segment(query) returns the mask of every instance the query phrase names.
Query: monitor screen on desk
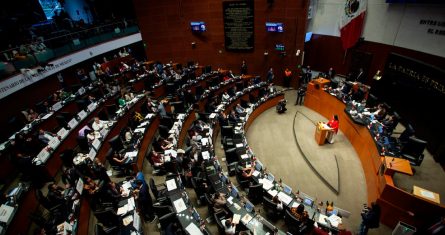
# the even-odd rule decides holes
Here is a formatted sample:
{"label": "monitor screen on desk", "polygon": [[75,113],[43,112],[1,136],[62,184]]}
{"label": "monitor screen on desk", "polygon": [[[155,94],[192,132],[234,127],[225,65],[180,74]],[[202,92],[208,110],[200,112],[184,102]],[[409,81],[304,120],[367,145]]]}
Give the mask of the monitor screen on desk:
{"label": "monitor screen on desk", "polygon": [[231,195],[232,197],[237,198],[238,196],[238,191],[236,187],[234,186],[232,186]]}
{"label": "monitor screen on desk", "polygon": [[195,220],[195,221],[200,222],[201,220],[199,213],[197,213],[196,209],[193,209],[193,211],[192,215]]}
{"label": "monitor screen on desk", "polygon": [[308,206],[312,207],[314,202],[313,199],[306,197],[305,198],[303,201],[304,204]]}
{"label": "monitor screen on desk", "polygon": [[245,208],[248,212],[252,212],[254,210],[254,206],[250,201],[246,201],[245,206]]}
{"label": "monitor screen on desk", "polygon": [[256,162],[255,168],[257,171],[261,171],[263,169],[263,165],[258,159]]}
{"label": "monitor screen on desk", "polygon": [[282,183],[284,193],[288,194],[289,196],[292,192],[292,188],[287,185],[283,184]]}
{"label": "monitor screen on desk", "polygon": [[220,179],[223,183],[227,183],[227,176],[223,174],[221,174]]}
{"label": "monitor screen on desk", "polygon": [[273,182],[275,178],[271,173],[268,173],[267,178],[268,180]]}

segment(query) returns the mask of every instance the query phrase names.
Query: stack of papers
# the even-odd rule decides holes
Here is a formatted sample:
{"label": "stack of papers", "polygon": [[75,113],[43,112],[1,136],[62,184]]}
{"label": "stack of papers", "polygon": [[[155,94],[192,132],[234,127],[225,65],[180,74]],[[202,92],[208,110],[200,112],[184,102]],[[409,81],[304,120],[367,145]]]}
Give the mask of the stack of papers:
{"label": "stack of papers", "polygon": [[283,202],[283,204],[288,205],[291,203],[292,199],[292,197],[291,197],[285,193],[283,192],[279,192],[278,195],[279,200]]}
{"label": "stack of papers", "polygon": [[180,213],[185,210],[187,209],[187,208],[183,199],[181,198],[173,202],[174,206],[176,210],[176,213]]}
{"label": "stack of papers", "polygon": [[246,154],[244,154],[240,156],[242,157],[240,158],[244,159],[248,159],[250,157]]}
{"label": "stack of papers", "polygon": [[129,211],[128,204],[127,204],[123,206],[119,208],[118,207],[117,214],[118,215],[123,215],[127,213]]}
{"label": "stack of papers", "polygon": [[196,224],[192,223],[191,223],[185,228],[188,233],[191,234],[196,235],[194,234],[198,235],[202,235],[203,234]]}
{"label": "stack of papers", "polygon": [[210,158],[210,153],[207,151],[205,151],[201,153],[204,160],[209,160]]}
{"label": "stack of papers", "polygon": [[247,214],[242,218],[241,222],[242,220],[242,223],[246,225],[247,224],[252,220],[252,216],[248,214]]}
{"label": "stack of papers", "polygon": [[125,153],[125,157],[132,158],[133,159],[137,156],[138,152],[139,151],[133,151],[131,152],[127,152]]}
{"label": "stack of papers", "polygon": [[241,216],[238,214],[234,214],[233,216],[232,223],[236,224],[240,224],[239,223]]}
{"label": "stack of papers", "polygon": [[166,182],[167,190],[170,191],[177,189],[177,185],[176,184],[175,179],[171,179],[167,181]]}
{"label": "stack of papers", "polygon": [[136,128],[134,132],[137,133],[144,133],[145,132],[145,128],[137,128],[137,130]]}
{"label": "stack of papers", "polygon": [[339,216],[332,214],[332,215],[328,217],[328,219],[331,225],[335,227],[338,227],[339,223],[343,222],[342,221],[342,220]]}
{"label": "stack of papers", "polygon": [[126,226],[132,222],[133,222],[133,216],[131,215],[126,216],[124,219],[123,217],[123,222],[124,226]]}

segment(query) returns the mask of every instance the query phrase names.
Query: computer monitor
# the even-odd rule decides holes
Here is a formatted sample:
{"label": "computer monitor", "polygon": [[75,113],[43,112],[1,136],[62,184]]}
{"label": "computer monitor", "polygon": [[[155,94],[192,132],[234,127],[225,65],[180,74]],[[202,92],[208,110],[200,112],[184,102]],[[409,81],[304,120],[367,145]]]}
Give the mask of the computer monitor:
{"label": "computer monitor", "polygon": [[234,186],[233,185],[230,193],[230,194],[232,197],[237,198],[239,194],[239,193],[238,189]]}
{"label": "computer monitor", "polygon": [[253,211],[254,210],[254,206],[251,202],[247,200],[244,206],[245,208],[249,213]]}
{"label": "computer monitor", "polygon": [[268,173],[267,178],[269,181],[274,181],[275,178],[274,175],[273,175],[270,173]]}
{"label": "computer monitor", "polygon": [[289,195],[292,193],[292,188],[285,184],[282,184],[283,188],[283,192]]}
{"label": "computer monitor", "polygon": [[310,207],[312,207],[314,202],[313,199],[309,198],[310,197],[305,197],[303,201],[304,204]]}
{"label": "computer monitor", "polygon": [[195,221],[200,222],[201,220],[199,213],[197,213],[196,209],[193,209],[192,215],[195,220]]}
{"label": "computer monitor", "polygon": [[263,165],[258,159],[256,162],[255,168],[257,171],[261,171],[263,169]]}
{"label": "computer monitor", "polygon": [[227,183],[227,179],[228,179],[226,175],[225,174],[221,174],[220,176],[220,180],[224,183]]}

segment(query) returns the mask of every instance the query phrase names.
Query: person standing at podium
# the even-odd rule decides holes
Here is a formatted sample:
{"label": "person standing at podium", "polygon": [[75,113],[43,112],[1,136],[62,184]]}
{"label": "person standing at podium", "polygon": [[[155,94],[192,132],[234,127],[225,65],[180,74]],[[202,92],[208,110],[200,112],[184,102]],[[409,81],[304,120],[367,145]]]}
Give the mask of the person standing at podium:
{"label": "person standing at podium", "polygon": [[338,132],[339,124],[338,116],[336,115],[334,115],[333,118],[330,119],[327,124],[331,129],[328,133],[327,140],[330,144],[334,143],[334,139]]}

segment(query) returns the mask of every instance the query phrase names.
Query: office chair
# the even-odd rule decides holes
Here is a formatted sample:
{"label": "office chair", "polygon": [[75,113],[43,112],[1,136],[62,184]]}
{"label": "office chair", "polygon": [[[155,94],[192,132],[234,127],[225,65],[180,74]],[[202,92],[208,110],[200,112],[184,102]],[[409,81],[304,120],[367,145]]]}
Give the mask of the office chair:
{"label": "office chair", "polygon": [[401,134],[398,139],[400,143],[402,145],[408,142],[409,138],[412,136],[414,136],[415,132],[414,128],[409,124],[406,127],[406,128]]}
{"label": "office chair", "polygon": [[118,164],[112,159],[114,152],[113,148],[109,148],[109,149],[105,155],[105,159],[107,159],[111,167],[115,172],[116,173],[116,177],[121,177],[125,175],[126,170],[124,166]]}
{"label": "office chair", "polygon": [[221,136],[224,137],[232,138],[234,134],[233,126],[222,126],[221,129]]}
{"label": "office chair", "polygon": [[155,204],[154,203],[153,208],[155,212],[155,213],[159,218],[164,216],[173,212],[173,208],[171,206],[165,205],[161,205]]}
{"label": "office chair", "polygon": [[263,191],[262,184],[254,184],[256,185],[251,185],[249,186],[248,197],[251,202],[256,205],[257,204],[262,202],[263,198]]}
{"label": "office chair", "polygon": [[122,223],[119,217],[116,213],[115,209],[112,207],[106,207],[106,208],[93,211],[94,214],[98,221],[104,225],[108,227],[119,225]]}
{"label": "office chair", "polygon": [[116,115],[116,111],[119,109],[116,107],[119,107],[115,104],[109,104],[111,105],[107,105],[105,106],[108,114],[109,118],[114,118]]}
{"label": "office chair", "polygon": [[417,138],[413,136],[409,137],[408,142],[402,147],[401,152],[402,158],[406,159],[410,161],[411,165],[419,166],[422,162],[424,157],[423,153],[427,145],[427,142],[423,140]]}
{"label": "office chair", "polygon": [[43,104],[44,102],[45,101],[41,101],[35,104],[36,108],[36,112],[42,114],[47,113]]}
{"label": "office chair", "polygon": [[218,229],[220,235],[225,235],[225,226],[223,225],[221,220],[225,219],[226,214],[225,213],[224,211],[220,211],[213,214],[214,219],[217,225]]}
{"label": "office chair", "polygon": [[73,165],[73,161],[74,153],[72,149],[66,149],[59,156],[64,166],[69,167],[71,167]]}
{"label": "office chair", "polygon": [[118,227],[116,226],[109,227],[105,227],[99,224],[95,224],[95,235],[116,235],[120,233]]}
{"label": "office chair", "polygon": [[78,110],[82,110],[86,109],[87,105],[87,104],[86,100],[82,99],[78,99],[80,100],[76,100],[75,102],[78,108]]}
{"label": "office chair", "polygon": [[87,138],[85,136],[81,137],[83,136],[78,136],[76,139],[79,147],[81,151],[81,152],[85,153],[89,152],[89,144]]}
{"label": "office chair", "polygon": [[210,214],[214,214],[213,202],[210,195],[206,193],[204,195],[205,201],[207,205],[208,209],[208,213]]}
{"label": "office chair", "polygon": [[153,178],[150,178],[149,183],[150,189],[157,200],[159,200],[165,197],[165,193],[167,189],[165,184],[162,184],[156,185]]}
{"label": "office chair", "polygon": [[165,230],[169,224],[175,222],[177,220],[175,211],[171,213],[167,214],[159,218],[159,222],[161,229],[161,230]]}
{"label": "office chair", "polygon": [[288,230],[289,233],[294,234],[300,234],[298,228],[300,227],[301,223],[297,218],[293,216],[291,212],[288,210],[286,210],[285,213],[285,225],[287,226]]}
{"label": "office chair", "polygon": [[225,152],[226,160],[227,164],[232,164],[230,163],[238,162],[239,158],[237,152],[236,153],[236,148],[233,148],[225,150]]}
{"label": "office chair", "polygon": [[197,181],[199,181],[200,180],[196,177],[192,177],[191,180],[192,186],[196,194],[198,201],[199,199],[200,205],[203,202],[205,202],[204,196],[205,192],[199,187],[198,186]]}
{"label": "office chair", "polygon": [[170,129],[166,126],[163,125],[159,125],[158,129],[159,133],[159,135],[165,139],[167,139],[170,134],[169,133]]}
{"label": "office chair", "polygon": [[171,118],[169,117],[161,117],[160,120],[160,125],[166,126],[169,129],[171,129],[173,125],[173,122]]}
{"label": "office chair", "polygon": [[124,146],[121,139],[119,135],[115,135],[117,136],[112,137],[108,142],[113,150],[117,152],[119,152],[123,150],[124,148]]}
{"label": "office chair", "polygon": [[104,109],[101,109],[98,113],[97,117],[98,116],[100,120],[108,120],[109,118],[108,114],[107,113]]}
{"label": "office chair", "polygon": [[65,118],[64,116],[58,115],[55,117],[59,127],[62,128],[63,126],[63,128],[67,127],[68,122]]}
{"label": "office chair", "polygon": [[263,196],[263,207],[265,211],[267,218],[273,220],[273,221],[277,221],[278,219],[282,218],[284,210],[285,210],[284,207],[282,211],[279,211],[277,208],[277,204],[275,203],[270,199],[265,196]]}

